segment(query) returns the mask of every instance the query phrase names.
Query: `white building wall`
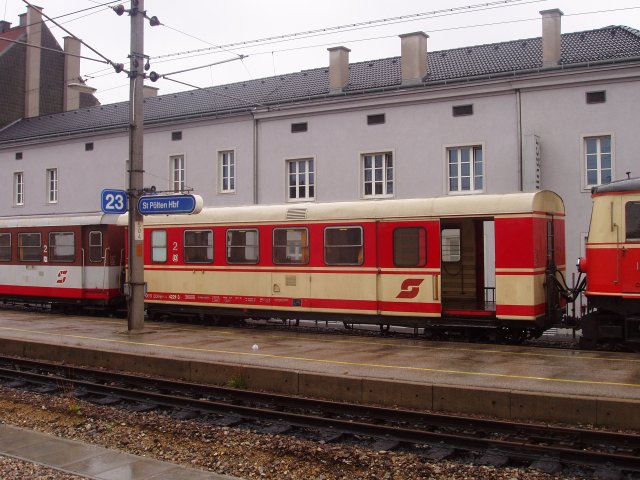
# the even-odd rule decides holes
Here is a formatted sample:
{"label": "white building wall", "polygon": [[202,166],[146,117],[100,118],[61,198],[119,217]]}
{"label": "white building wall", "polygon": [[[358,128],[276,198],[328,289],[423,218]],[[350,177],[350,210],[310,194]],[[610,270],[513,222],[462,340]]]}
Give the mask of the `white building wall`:
{"label": "white building wall", "polygon": [[[186,186],[193,189],[193,193],[201,195],[205,206],[236,205],[253,204],[253,125],[251,117],[244,116],[220,121],[180,124],[172,127],[150,128],[145,131],[144,148],[145,186],[154,185],[158,191],[170,189],[170,157],[176,155],[184,155],[186,164]],[[218,152],[227,150],[234,150],[236,169],[236,187],[234,193],[220,193],[219,185]],[[172,141],[172,132],[182,132],[182,140]]]}
{"label": "white building wall", "polygon": [[[583,251],[584,233],[588,231],[591,209],[590,189],[585,187],[583,137],[598,135],[611,135],[613,156],[613,180],[626,178],[626,172],[630,171],[632,176],[640,176],[640,164],[637,153],[640,148],[640,138],[636,117],[640,107],[640,90],[637,82],[597,82],[571,85],[561,89],[540,89],[522,93],[523,129],[524,134],[535,134],[540,137],[542,165],[541,169],[542,187],[559,193],[564,200],[567,218],[566,227],[566,237],[568,272],[575,272],[575,263]],[[606,103],[586,104],[586,92],[606,90]]]}
{"label": "white building wall", "polygon": [[[448,194],[446,148],[451,146],[482,145],[485,167],[485,193],[512,192],[518,190],[518,150],[515,94],[509,93],[484,97],[461,98],[397,106],[369,106],[359,110],[322,113],[304,116],[261,119],[259,129],[260,203],[273,204],[287,201],[286,182],[286,160],[297,158],[314,158],[316,174],[316,201],[345,201],[362,199],[361,153],[392,151],[394,158],[395,192],[393,198],[411,198],[423,196],[439,196]],[[474,115],[453,118],[452,107],[461,104],[473,104]],[[385,124],[367,125],[367,115],[385,113]],[[291,123],[308,122],[308,132],[291,133]]]}

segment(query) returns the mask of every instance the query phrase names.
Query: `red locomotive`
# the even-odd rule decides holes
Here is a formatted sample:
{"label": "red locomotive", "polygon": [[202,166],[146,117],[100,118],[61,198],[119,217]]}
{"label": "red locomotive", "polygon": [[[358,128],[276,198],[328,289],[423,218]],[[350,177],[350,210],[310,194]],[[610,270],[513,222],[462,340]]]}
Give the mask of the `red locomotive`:
{"label": "red locomotive", "polygon": [[640,345],[640,179],[636,178],[613,182],[592,188],[593,207],[585,258],[580,259],[579,270],[587,275],[586,289],[589,311],[581,320],[582,330],[582,343],[590,346],[601,343]]}

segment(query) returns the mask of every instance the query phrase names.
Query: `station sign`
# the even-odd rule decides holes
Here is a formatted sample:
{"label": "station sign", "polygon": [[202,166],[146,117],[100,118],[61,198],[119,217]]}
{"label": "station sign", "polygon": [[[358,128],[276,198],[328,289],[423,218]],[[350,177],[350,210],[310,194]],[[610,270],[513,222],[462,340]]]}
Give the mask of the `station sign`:
{"label": "station sign", "polygon": [[142,215],[175,214],[192,214],[200,212],[202,208],[203,202],[201,197],[197,195],[189,195],[182,194],[178,195],[150,195],[141,197],[138,202],[138,210]]}
{"label": "station sign", "polygon": [[120,214],[128,212],[128,204],[127,193],[125,190],[105,189],[101,193],[101,209],[103,213],[112,214]]}

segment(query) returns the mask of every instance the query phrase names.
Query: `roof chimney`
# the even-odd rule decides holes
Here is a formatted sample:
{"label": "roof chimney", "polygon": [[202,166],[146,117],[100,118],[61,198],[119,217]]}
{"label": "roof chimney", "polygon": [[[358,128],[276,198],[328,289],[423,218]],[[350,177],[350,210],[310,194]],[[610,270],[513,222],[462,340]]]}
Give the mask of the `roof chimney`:
{"label": "roof chimney", "polygon": [[0,33],[3,33],[11,29],[11,23],[7,21],[4,20],[0,20]]}
{"label": "roof chimney", "polygon": [[[30,46],[26,46],[25,103],[25,117],[34,117],[40,115],[41,57],[41,52],[40,48],[42,41],[42,19],[41,8],[29,5],[27,8],[26,20],[27,36],[27,42]],[[23,19],[22,14],[20,17],[22,27]]]}
{"label": "roof chimney", "polygon": [[420,83],[427,73],[427,43],[428,35],[423,32],[415,32],[406,34],[400,35],[401,41],[401,59],[402,85]]}
{"label": "roof chimney", "polygon": [[80,90],[72,87],[82,83],[80,76],[80,60],[79,56],[81,51],[81,43],[79,39],[67,35],[64,39],[64,49],[65,53],[64,64],[64,83],[65,87],[63,97],[64,111],[68,111],[80,108]]}
{"label": "roof chimney", "polygon": [[143,96],[144,98],[155,97],[157,96],[159,88],[158,87],[154,87],[147,85],[143,85]]}
{"label": "roof chimney", "polygon": [[27,24],[27,17],[26,19],[27,14],[25,13],[18,15],[19,19],[19,27],[25,27]]}
{"label": "roof chimney", "polygon": [[330,56],[329,76],[330,82],[330,93],[341,93],[348,84],[349,76],[349,55],[350,49],[342,46],[329,48]]}
{"label": "roof chimney", "polygon": [[561,17],[564,13],[558,9],[540,11],[542,18],[543,59],[542,60],[543,67],[549,67],[556,66],[560,63],[561,55]]}

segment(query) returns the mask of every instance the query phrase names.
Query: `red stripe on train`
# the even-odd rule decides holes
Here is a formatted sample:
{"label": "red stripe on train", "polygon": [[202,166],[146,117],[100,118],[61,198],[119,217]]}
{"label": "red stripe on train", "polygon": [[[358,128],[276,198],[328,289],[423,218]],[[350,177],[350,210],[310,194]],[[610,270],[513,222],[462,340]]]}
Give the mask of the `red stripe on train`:
{"label": "red stripe on train", "polygon": [[73,299],[86,299],[103,300],[115,298],[121,295],[118,289],[112,289],[108,290],[96,289],[63,288],[57,287],[34,287],[10,285],[0,285],[0,295],[5,295],[29,297],[50,298]]}

